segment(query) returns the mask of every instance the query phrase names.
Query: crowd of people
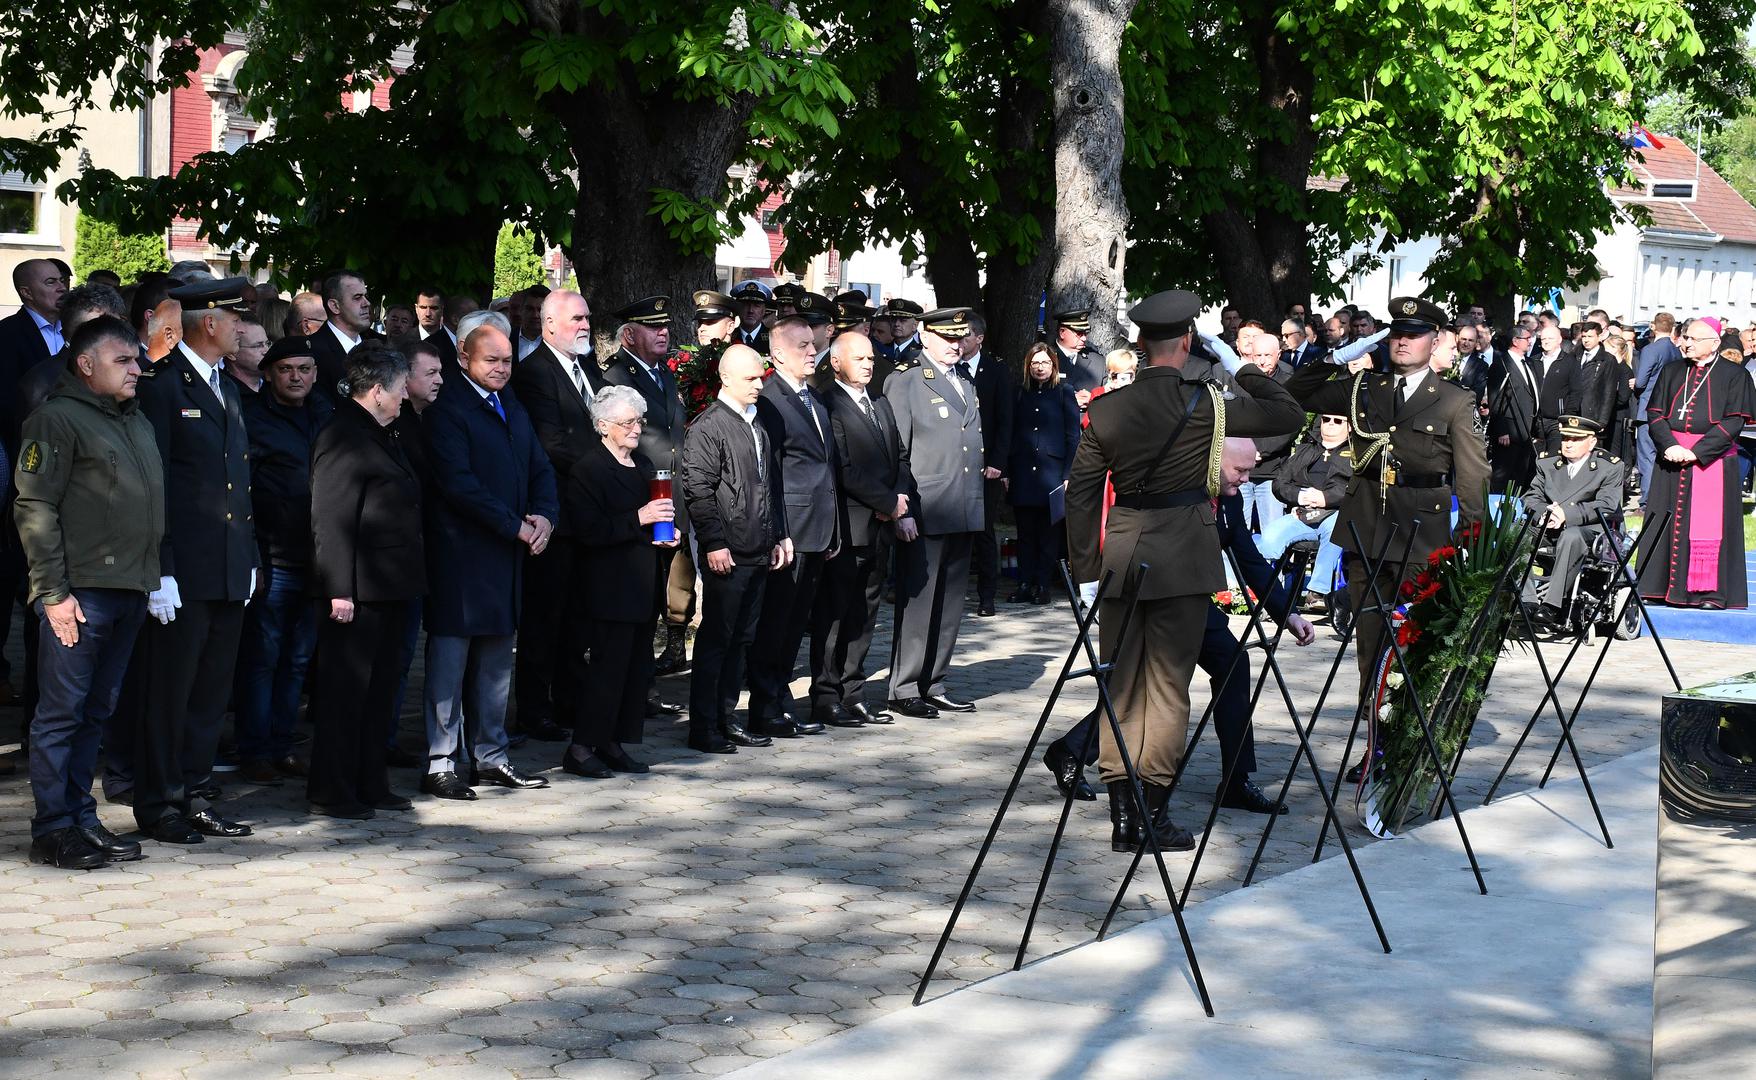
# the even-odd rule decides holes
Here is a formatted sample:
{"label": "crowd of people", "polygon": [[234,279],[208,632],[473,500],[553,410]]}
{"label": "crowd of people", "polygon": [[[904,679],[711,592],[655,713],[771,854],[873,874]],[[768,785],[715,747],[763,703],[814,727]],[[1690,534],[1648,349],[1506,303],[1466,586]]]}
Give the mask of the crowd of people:
{"label": "crowd of people", "polygon": [[[1090,311],[1058,307],[1017,368],[987,352],[981,312],[745,281],[731,291],[632,299],[600,326],[583,294],[538,286],[490,303],[429,288],[381,306],[361,273],[340,270],[292,298],[188,264],[132,282],[71,279],[56,260],[27,260],[13,276],[23,308],[0,323],[0,380],[12,395],[1,418],[16,535],[0,564],[21,600],[35,861],[75,869],[141,857],[141,844],[101,826],[92,789],[131,807],[142,838],[173,845],[251,833],[218,809],[224,775],[267,786],[303,780],[311,813],[355,821],[413,806],[389,781],[391,768],[418,768],[421,794],[469,801],[478,786],[545,787],[507,753],[526,739],[563,743],[558,768],[585,779],[649,771],[637,755],[647,719],[686,711],[656,694],[657,675],[688,672],[688,746],[726,755],[792,738],[976,711],[949,682],[971,575],[977,618],[997,615],[1002,561],[996,518],[1008,505],[1018,530],[1016,604],[1044,605],[1060,590],[1060,558],[1093,564],[1077,461],[1107,451],[1138,455],[1171,414],[1093,424],[1166,371],[1237,401],[1213,495],[1207,526],[1135,537],[1196,582],[1208,633],[1172,659],[1227,670],[1238,647],[1207,601],[1220,561],[1200,558],[1215,524],[1260,593],[1268,562],[1297,540],[1322,541],[1308,604],[1342,611],[1337,512],[1360,486],[1360,405],[1296,392],[1299,373],[1398,372],[1391,327],[1419,322],[1433,343],[1422,370],[1470,395],[1449,434],[1475,441],[1494,493],[1519,492],[1554,530],[1591,526],[1580,505],[1621,497],[1621,456],[1642,460],[1640,497],[1670,512],[1641,588],[1668,603],[1744,604],[1736,451],[1753,408],[1738,337],[1711,318],[1655,318],[1648,342],[1600,311],[1567,329],[1543,311],[1496,332],[1478,308],[1451,320],[1397,312],[1390,327],[1353,308],[1320,323],[1297,305],[1274,330],[1227,307],[1220,335],[1194,335],[1186,293],[1132,344],[1104,353],[1089,343]],[[1260,813],[1282,810],[1251,784],[1246,701],[1218,718],[1231,781],[1224,804]],[[1109,472],[1098,528],[1129,532],[1164,506]],[[1050,748],[1056,782],[1089,796],[1080,773],[1100,741],[1086,733]],[[868,695],[869,652],[887,593],[895,603],[888,685]],[[399,719],[424,635],[423,746],[401,745]],[[1269,601],[1301,645],[1312,638],[1295,596]],[[1157,777],[1181,755],[1174,739],[1146,760]],[[1138,844],[1142,822],[1118,826],[1117,845]],[[1158,614],[1170,628],[1192,612],[1167,602]],[[677,320],[689,322],[695,344],[672,348]],[[1467,475],[1444,473],[1467,511]],[[810,681],[805,701],[790,689],[802,666]],[[1153,817],[1167,844],[1187,839]]]}

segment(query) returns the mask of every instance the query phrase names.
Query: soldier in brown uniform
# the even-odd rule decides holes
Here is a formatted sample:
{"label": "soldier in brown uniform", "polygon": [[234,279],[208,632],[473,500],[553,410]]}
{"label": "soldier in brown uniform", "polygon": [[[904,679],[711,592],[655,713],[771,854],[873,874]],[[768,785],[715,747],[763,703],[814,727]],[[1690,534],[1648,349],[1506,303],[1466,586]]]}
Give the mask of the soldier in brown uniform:
{"label": "soldier in brown uniform", "polygon": [[[1305,413],[1287,392],[1252,365],[1239,365],[1234,373],[1238,392],[1229,397],[1217,384],[1183,378],[1200,298],[1181,290],[1154,294],[1128,313],[1148,362],[1129,390],[1095,397],[1088,410],[1089,424],[1075,454],[1066,499],[1070,560],[1080,582],[1096,581],[1109,569],[1118,575],[1101,606],[1100,650],[1115,665],[1109,684],[1123,735],[1146,792],[1150,822],[1162,848],[1193,846],[1187,834],[1170,822],[1166,808],[1170,783],[1185,747],[1190,681],[1202,643],[1210,594],[1225,587],[1214,500],[1219,491],[1219,458],[1224,436],[1277,436],[1298,431]],[[1135,816],[1121,755],[1110,726],[1101,723],[1100,768],[1110,793],[1113,850],[1133,850],[1144,842],[1143,824]],[[1123,619],[1122,597],[1141,563],[1149,564],[1128,638],[1118,652],[1116,636]],[[1101,523],[1106,478],[1112,480],[1116,497],[1105,528]]]}
{"label": "soldier in brown uniform", "polygon": [[[1378,588],[1385,601],[1393,604],[1408,568],[1423,565],[1431,552],[1449,543],[1451,499],[1457,495],[1460,529],[1482,518],[1489,473],[1483,443],[1473,430],[1476,408],[1473,392],[1432,372],[1428,366],[1439,328],[1449,320],[1443,309],[1422,298],[1404,297],[1391,300],[1390,373],[1370,373],[1368,357],[1343,366],[1327,363],[1308,364],[1295,373],[1285,387],[1307,410],[1350,416],[1354,470],[1332,538],[1343,549],[1349,599],[1357,614],[1356,647],[1363,691],[1379,655],[1384,618],[1368,585],[1365,562],[1387,547],[1388,557],[1380,569]],[[1411,529],[1415,534],[1408,564],[1394,561],[1401,558]]]}

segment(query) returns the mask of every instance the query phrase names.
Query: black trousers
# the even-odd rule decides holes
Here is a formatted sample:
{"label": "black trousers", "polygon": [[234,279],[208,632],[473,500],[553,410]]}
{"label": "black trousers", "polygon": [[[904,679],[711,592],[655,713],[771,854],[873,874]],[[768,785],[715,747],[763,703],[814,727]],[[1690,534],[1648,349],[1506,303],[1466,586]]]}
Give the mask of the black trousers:
{"label": "black trousers", "polygon": [[963,614],[974,532],[919,536],[915,541],[897,543],[896,610],[889,697],[893,699],[946,695],[945,680]]}
{"label": "black trousers", "polygon": [[769,573],[748,664],[750,699],[749,714],[752,724],[774,719],[795,709],[790,686],[800,646],[810,622],[812,610],[826,558],[823,552],[797,553],[787,567]]}
{"label": "black trousers", "polygon": [[[1210,677],[1210,687],[1217,698],[1213,711],[1213,724],[1220,742],[1223,770],[1240,782],[1256,770],[1250,701],[1253,686],[1247,652],[1232,672],[1232,665],[1241,648],[1224,614],[1210,603],[1197,665]],[[1088,766],[1097,763],[1099,740],[1091,737],[1097,724],[1108,721],[1095,709],[1058,740],[1066,751],[1077,758],[1089,743],[1085,762]],[[1232,677],[1221,688],[1229,671]]]}
{"label": "black trousers", "polygon": [[1017,554],[1020,587],[1051,586],[1059,584],[1056,569],[1060,556],[1060,537],[1064,531],[1059,523],[1051,523],[1049,507],[1045,506],[1015,506],[1014,511],[1019,533]]}
{"label": "black trousers", "polygon": [[766,565],[738,565],[724,576],[707,569],[702,578],[702,607],[690,684],[690,729],[695,734],[715,733],[734,712],[744,681],[747,652],[755,635],[769,571]]}
{"label": "black trousers", "polygon": [[584,621],[586,650],[575,662],[578,670],[577,683],[582,687],[581,706],[574,710],[572,742],[577,746],[594,749],[616,744],[642,742],[647,699],[654,681],[655,660],[652,650],[652,625],[649,620],[636,623],[592,619]]}
{"label": "black trousers", "polygon": [[1006,502],[1006,490],[1000,479],[984,480],[984,529],[974,535],[972,556],[977,583],[978,602],[990,607],[995,601],[1000,575],[1000,551],[995,531],[999,507]]}
{"label": "black trousers", "polygon": [[134,744],[134,813],[137,824],[148,829],[167,817],[187,815],[206,807],[207,801],[190,797],[189,791],[210,781],[224,713],[229,701],[246,604],[220,600],[185,600],[170,624],[160,624],[149,617],[139,643],[145,654],[139,656],[143,705],[140,730]]}
{"label": "black trousers", "polygon": [[528,731],[547,719],[571,727],[574,703],[579,699],[575,665],[569,661],[584,649],[581,620],[567,618],[569,597],[573,596],[577,549],[570,539],[560,538],[550,544],[541,555],[526,558],[523,572],[522,599],[516,651],[514,685],[517,726]]}
{"label": "black trousers", "polygon": [[400,664],[408,618],[409,602],[356,603],[352,622],[337,623],[320,606],[318,640],[325,659],[317,675],[313,740],[306,791],[311,802],[334,807],[370,807],[390,794],[387,773],[388,748],[383,737],[383,719],[394,707],[402,676]]}
{"label": "black trousers", "polygon": [[875,539],[869,544],[846,548],[834,559],[826,562],[812,615],[810,702],[814,711],[861,702],[865,681],[864,665],[870,649],[882,597],[885,572],[894,536],[889,523],[874,523]]}

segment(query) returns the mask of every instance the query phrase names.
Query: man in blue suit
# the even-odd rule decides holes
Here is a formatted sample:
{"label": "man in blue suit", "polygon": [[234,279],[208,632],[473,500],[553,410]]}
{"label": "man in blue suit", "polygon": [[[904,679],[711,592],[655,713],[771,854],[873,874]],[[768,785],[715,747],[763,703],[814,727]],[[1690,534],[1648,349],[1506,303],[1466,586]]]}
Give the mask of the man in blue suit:
{"label": "man in blue suit", "polygon": [[1647,408],[1658,371],[1670,362],[1681,359],[1681,353],[1677,345],[1678,327],[1675,317],[1670,312],[1658,312],[1652,321],[1653,339],[1641,349],[1637,361],[1633,391],[1638,396],[1633,413],[1637,424],[1636,463],[1640,477],[1640,502],[1645,507],[1651,487],[1656,451],[1646,424]]}
{"label": "man in blue suit", "polygon": [[[1285,813],[1284,805],[1266,796],[1250,778],[1255,766],[1253,734],[1250,727],[1252,680],[1247,657],[1234,660],[1241,649],[1224,612],[1210,602],[1206,627],[1197,663],[1209,676],[1214,691],[1220,695],[1214,710],[1214,724],[1221,746],[1223,776],[1229,773],[1233,780],[1220,805],[1262,814]],[[1222,461],[1221,497],[1217,501],[1216,525],[1222,547],[1233,552],[1248,586],[1266,606],[1269,615],[1278,622],[1285,622],[1289,633],[1301,648],[1314,641],[1315,631],[1307,620],[1289,610],[1287,582],[1276,580],[1273,569],[1255,547],[1241,493],[1257,454],[1253,439],[1227,438]],[[1047,748],[1044,760],[1063,792],[1075,786],[1080,799],[1093,799],[1096,795],[1081,775],[1081,750],[1088,750],[1082,762],[1086,767],[1097,762],[1098,742],[1091,731],[1099,715],[1095,710]]]}
{"label": "man in blue suit", "polygon": [[508,760],[505,724],[526,553],[540,554],[548,544],[559,508],[554,473],[527,413],[506,390],[513,367],[513,344],[499,329],[485,325],[471,332],[462,343],[463,386],[439,398],[422,417],[435,498],[431,501],[426,539],[431,588],[427,606],[426,701],[429,759],[421,790],[441,798],[471,800],[476,794],[456,769],[464,753],[466,706],[473,731],[467,752],[480,780],[508,788],[546,787],[546,779],[525,775]]}

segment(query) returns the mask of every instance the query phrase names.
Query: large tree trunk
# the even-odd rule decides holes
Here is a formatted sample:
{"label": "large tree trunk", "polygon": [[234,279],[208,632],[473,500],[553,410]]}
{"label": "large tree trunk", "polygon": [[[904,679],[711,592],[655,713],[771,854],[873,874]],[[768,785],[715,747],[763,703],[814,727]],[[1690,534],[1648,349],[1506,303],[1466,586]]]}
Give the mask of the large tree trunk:
{"label": "large tree trunk", "polygon": [[[1251,165],[1258,183],[1251,185],[1253,203],[1247,210],[1233,202],[1203,216],[1228,301],[1238,307],[1245,318],[1257,318],[1272,326],[1293,302],[1310,303],[1312,287],[1307,182],[1317,146],[1312,120],[1314,77],[1295,43],[1288,40],[1277,28],[1277,12],[1269,5],[1246,12],[1252,58],[1258,71],[1258,103],[1268,121],[1260,125]],[[1256,193],[1267,188],[1267,198]]]}
{"label": "large tree trunk", "polygon": [[1137,0],[1050,0],[1050,78],[1054,103],[1054,161],[1056,198],[1053,269],[1049,279],[1050,308],[1091,307],[1092,339],[1106,346],[1119,342],[1122,333],[1116,311],[1122,298],[1128,212],[1120,180],[1124,148],[1123,95],[1119,58],[1121,40]]}
{"label": "large tree trunk", "polygon": [[[983,305],[989,325],[985,351],[1008,362],[1022,375],[1022,356],[1036,337],[1038,310],[1053,265],[1056,191],[1051,161],[1047,159],[1052,132],[1050,87],[1040,78],[1014,77],[1007,79],[1001,88],[996,133],[997,186],[1001,196],[994,211],[1015,219],[1031,219],[1037,224],[1038,238],[1028,252],[1004,249],[989,254]],[[1047,3],[1019,4],[1005,24],[1013,34],[1006,47],[1015,47],[1026,30],[1041,41],[1050,38]]]}

